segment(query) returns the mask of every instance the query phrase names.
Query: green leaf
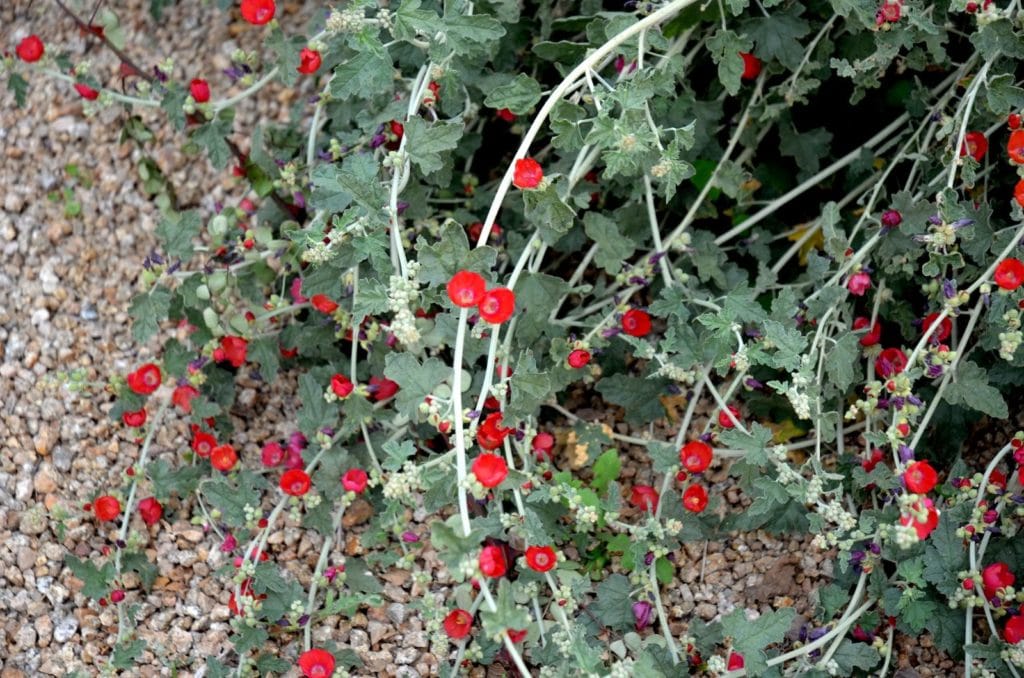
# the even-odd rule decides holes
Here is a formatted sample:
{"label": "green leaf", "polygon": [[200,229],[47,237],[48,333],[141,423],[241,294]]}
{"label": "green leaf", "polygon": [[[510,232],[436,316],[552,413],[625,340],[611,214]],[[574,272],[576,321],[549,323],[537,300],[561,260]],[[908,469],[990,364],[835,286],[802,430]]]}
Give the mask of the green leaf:
{"label": "green leaf", "polygon": [[139,639],[129,641],[127,639],[115,645],[112,652],[110,662],[111,666],[117,669],[126,670],[132,669],[146,647],[146,641]]}
{"label": "green leaf", "polygon": [[465,14],[446,14],[443,21],[443,31],[445,36],[444,45],[457,55],[463,55],[473,53],[478,46],[496,41],[505,35],[505,29],[497,20],[492,17],[480,14],[469,15]]}
{"label": "green leaf", "polygon": [[550,313],[568,289],[567,283],[560,278],[543,273],[528,273],[523,275],[515,290],[517,308],[525,310],[518,316],[519,322],[516,334],[524,345],[530,345],[543,334],[558,335],[558,330],[549,321]]}
{"label": "green leaf", "polygon": [[547,372],[542,372],[537,369],[535,360],[531,351],[526,351],[519,357],[510,382],[511,390],[511,401],[505,412],[510,419],[524,418],[532,414],[550,397],[552,390],[551,378]]}
{"label": "green leaf", "polygon": [[849,639],[845,639],[833,655],[833,660],[839,665],[840,675],[854,675],[854,668],[868,671],[876,666],[881,660],[881,655],[874,647],[866,643],[854,642]]}
{"label": "green leaf", "polygon": [[299,74],[297,70],[300,64],[300,50],[306,46],[306,40],[300,36],[287,36],[278,25],[274,25],[265,41],[265,45],[275,56],[274,63],[278,70],[277,77],[285,86],[292,86],[297,81]]}
{"label": "green leaf", "polygon": [[162,286],[155,286],[148,292],[140,293],[133,298],[129,309],[129,313],[133,319],[132,334],[136,341],[144,343],[158,331],[160,322],[166,319],[169,313],[172,296],[171,291]]}
{"label": "green leaf", "polygon": [[98,567],[92,562],[79,559],[71,554],[65,555],[65,561],[76,577],[84,582],[82,592],[86,597],[96,599],[103,598],[110,592],[115,574],[114,562],[106,562],[102,567]]}
{"label": "green leaf", "polygon": [[189,95],[189,91],[179,83],[172,81],[165,84],[166,90],[160,104],[161,108],[167,113],[169,119],[177,130],[181,130],[185,128],[186,122],[186,117],[183,108],[186,99]]}
{"label": "green leaf", "polygon": [[345,563],[346,585],[354,591],[363,594],[376,594],[383,591],[383,587],[377,579],[376,579],[363,558],[347,558]]}
{"label": "green leaf", "polygon": [[249,342],[247,358],[251,361],[260,365],[260,374],[266,382],[271,383],[276,379],[280,363],[280,355],[277,337],[265,337]]}
{"label": "green leaf", "polygon": [[753,43],[749,38],[739,35],[733,31],[725,29],[720,29],[706,42],[713,61],[718,67],[719,80],[725,88],[729,95],[734,96],[739,92],[741,84],[741,78],[744,68],[744,63],[740,52],[750,52]]}
{"label": "green leaf", "polygon": [[559,197],[554,182],[549,182],[541,188],[522,191],[524,206],[524,218],[538,229],[543,240],[550,245],[554,245],[572,227],[575,216],[574,210]]}
{"label": "green leaf", "polygon": [[596,387],[597,391],[610,403],[623,407],[626,421],[637,424],[645,424],[665,416],[665,412],[660,398],[668,381],[661,379],[648,379],[618,374],[600,379]]}
{"label": "green leaf", "polygon": [[748,620],[744,609],[740,608],[722,619],[721,625],[725,635],[733,638],[733,649],[744,655],[746,672],[750,675],[762,675],[768,668],[765,648],[782,641],[789,630],[797,612],[792,608],[786,608],[764,614],[752,621]]}
{"label": "green leaf", "polygon": [[799,168],[801,176],[809,176],[817,172],[820,166],[820,159],[828,155],[831,141],[833,137],[832,133],[824,128],[818,128],[803,132],[799,132],[789,125],[783,124],[778,127],[780,137],[779,150],[782,155],[794,158]]}
{"label": "green leaf", "polygon": [[1004,73],[999,75],[989,77],[986,82],[987,102],[990,110],[997,116],[1005,116],[1012,111],[1024,108],[1024,89],[1014,85],[1015,79],[1013,73]]}
{"label": "green leaf", "polygon": [[421,268],[419,279],[427,285],[444,285],[458,270],[469,270],[486,275],[496,261],[496,251],[489,247],[481,247],[470,250],[468,238],[464,228],[454,221],[449,221],[442,226],[439,238],[433,243],[426,237],[421,237],[418,241],[416,247]]}
{"label": "green leaf", "polygon": [[18,72],[11,72],[8,78],[7,85],[7,89],[13,93],[15,99],[16,105],[20,108],[24,107],[26,102],[28,82]]}
{"label": "green leaf", "polygon": [[754,18],[744,23],[743,27],[747,37],[755,43],[755,55],[764,61],[777,60],[793,72],[800,66],[805,50],[800,41],[813,30],[808,22],[788,12],[775,12],[771,16]]}
{"label": "green leaf", "polygon": [[244,655],[254,649],[263,645],[269,637],[267,631],[258,626],[251,626],[244,624],[240,624],[235,630],[231,639],[237,653]]}
{"label": "green leaf", "polygon": [[196,128],[190,136],[191,140],[201,148],[206,148],[211,164],[218,169],[222,169],[226,167],[229,161],[233,156],[225,137],[232,133],[232,119],[223,113],[220,116]]}
{"label": "green leaf", "polygon": [[162,459],[158,459],[149,463],[146,467],[146,472],[153,486],[153,494],[159,501],[164,502],[170,499],[172,493],[176,493],[179,497],[184,498],[193,492],[197,486],[200,479],[204,474],[202,468],[198,466],[182,466],[176,469]]}
{"label": "green leaf", "polygon": [[498,585],[498,590],[495,599],[495,610],[485,607],[480,611],[480,617],[484,632],[489,638],[504,634],[508,630],[526,629],[530,624],[530,616],[526,609],[516,604],[512,591],[512,585],[508,579],[502,578]]}
{"label": "green leaf", "polygon": [[436,12],[430,10],[420,9],[422,4],[421,0],[403,0],[399,8],[394,12],[393,19],[392,33],[397,40],[413,40],[419,35],[432,39],[436,33],[442,30],[443,24]]}
{"label": "green leaf", "polygon": [[347,156],[341,164],[318,164],[312,173],[313,187],[312,203],[316,208],[331,212],[342,212],[354,201],[373,213],[377,212],[387,201],[387,193],[380,180],[378,163],[372,154],[364,153]]}
{"label": "green leaf", "polygon": [[951,404],[965,406],[976,410],[998,419],[1004,419],[1009,416],[1008,405],[998,390],[989,384],[987,372],[982,368],[971,361],[962,361],[958,367],[952,381],[948,386],[944,396],[946,401]]}
{"label": "green leaf", "polygon": [[391,91],[394,82],[393,75],[394,69],[391,60],[367,50],[355,55],[335,68],[330,84],[330,94],[334,99],[341,100],[352,98],[368,98]]}
{"label": "green leaf", "polygon": [[441,153],[455,149],[464,131],[462,123],[453,121],[430,123],[420,117],[413,117],[405,123],[405,134],[408,138],[405,148],[411,161],[417,165],[424,174],[430,174],[443,168]]}
{"label": "green leaf", "polygon": [[418,408],[426,396],[430,395],[438,385],[451,376],[452,371],[449,365],[437,358],[428,358],[421,363],[416,357],[408,353],[389,353],[385,359],[384,375],[399,384],[400,389],[396,396],[396,406],[399,411],[406,413],[415,420]]}
{"label": "green leaf", "polygon": [[833,384],[839,391],[844,393],[857,379],[857,368],[859,364],[860,354],[859,336],[851,333],[845,333],[839,340],[834,343],[825,362],[825,369],[828,376],[828,383]]}
{"label": "green leaf", "polygon": [[484,101],[484,105],[496,109],[508,109],[518,116],[528,113],[540,100],[542,91],[539,83],[533,78],[521,72],[513,79],[491,90]]}
{"label": "green leaf", "polygon": [[277,674],[284,674],[291,668],[292,664],[282,658],[267,653],[259,655],[256,661],[256,666],[257,670],[261,676],[266,676],[272,673]]}
{"label": "green leaf", "polygon": [[165,213],[156,230],[156,234],[163,242],[164,250],[169,257],[186,261],[191,258],[193,251],[192,239],[198,237],[201,226],[200,216],[197,210],[189,210],[181,213]]}
{"label": "green leaf", "polygon": [[615,573],[596,586],[596,601],[588,606],[589,610],[593,611],[600,623],[614,630],[623,632],[633,630],[635,624],[631,597],[632,587],[627,577],[621,574]]}
{"label": "green leaf", "polygon": [[143,587],[147,592],[151,589],[158,573],[157,566],[149,560],[145,553],[139,552],[129,552],[125,551],[122,555],[122,565],[123,569],[133,571],[139,575]]}
{"label": "green leaf", "polygon": [[236,481],[230,481],[225,477],[220,477],[205,483],[201,486],[201,491],[213,506],[221,510],[224,522],[231,527],[242,527],[246,524],[245,506],[257,507],[261,506],[261,490],[267,487],[267,482],[262,476],[246,470],[239,473]]}
{"label": "green leaf", "polygon": [[622,268],[623,263],[629,260],[635,251],[636,245],[631,239],[621,234],[615,221],[598,212],[588,211],[583,218],[585,232],[598,246],[594,259],[595,263],[612,275],[617,274]]}
{"label": "green leaf", "polygon": [[[300,430],[307,436],[312,437],[322,428],[328,426],[333,426],[337,418],[337,410],[335,405],[326,401],[324,397],[325,390],[318,379],[312,374],[306,373],[299,378],[299,399],[302,405],[298,413],[298,422]],[[359,397],[355,395],[351,397]]]}
{"label": "green leaf", "polygon": [[950,596],[960,587],[959,572],[967,568],[967,555],[962,538],[957,535],[958,528],[965,516],[963,505],[942,512],[938,525],[929,537],[926,547],[925,567],[923,574],[924,579],[935,586],[943,595]]}
{"label": "green leaf", "polygon": [[591,482],[591,487],[599,494],[603,495],[607,489],[609,483],[618,479],[622,465],[617,449],[612,448],[606,451],[599,456],[594,465],[593,470],[593,478]]}

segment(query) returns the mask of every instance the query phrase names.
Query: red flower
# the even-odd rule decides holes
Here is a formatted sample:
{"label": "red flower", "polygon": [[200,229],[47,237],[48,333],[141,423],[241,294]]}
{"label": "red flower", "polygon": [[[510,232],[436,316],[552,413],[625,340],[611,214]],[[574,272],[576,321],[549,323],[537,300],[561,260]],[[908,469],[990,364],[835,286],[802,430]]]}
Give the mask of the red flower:
{"label": "red flower", "polygon": [[861,461],[862,468],[869,474],[884,458],[884,454],[880,448],[874,448],[871,452],[869,457]]}
{"label": "red flower", "polygon": [[366,489],[368,482],[368,474],[363,469],[355,468],[347,471],[343,476],[341,481],[344,489],[358,494],[362,493]]}
{"label": "red flower", "polygon": [[527,549],[525,556],[528,566],[533,570],[540,573],[544,573],[549,571],[555,567],[557,563],[557,554],[551,546],[532,546]]}
{"label": "red flower", "polygon": [[1020,643],[1024,638],[1024,614],[1019,614],[1008,618],[1004,630],[1003,637],[1006,643],[1013,645]]}
{"label": "red flower", "polygon": [[93,503],[93,510],[95,515],[98,520],[106,522],[115,520],[120,513],[121,509],[120,502],[114,497],[107,494],[96,499]]}
{"label": "red flower", "polygon": [[74,88],[81,97],[91,101],[99,98],[99,92],[85,84],[81,83],[75,83]]}
{"label": "red flower", "polygon": [[[952,328],[952,322],[950,318],[946,317],[942,321],[939,326],[932,334],[930,338],[932,341],[939,342],[943,341],[950,336]],[[936,321],[940,314],[936,312],[925,317],[922,327],[923,332],[927,333],[931,327]]]}
{"label": "red flower", "polygon": [[43,56],[45,50],[43,42],[38,36],[33,34],[28,36],[19,42],[15,50],[18,57],[25,62],[30,63],[37,61]]}
{"label": "red flower", "polygon": [[195,431],[193,435],[191,446],[194,452],[200,457],[209,457],[212,451],[217,445],[216,439],[212,434],[201,431]]}
{"label": "red flower", "polygon": [[961,157],[968,154],[977,162],[981,161],[986,153],[988,148],[988,143],[987,139],[983,133],[978,131],[971,131],[966,134],[959,153]]}
{"label": "red flower", "polygon": [[130,426],[133,428],[137,428],[146,423],[146,409],[144,406],[142,409],[134,412],[125,412],[121,414],[121,421],[123,421],[126,426]]}
{"label": "red flower", "polygon": [[871,285],[871,279],[869,274],[863,271],[859,271],[851,275],[847,282],[847,287],[851,294],[855,296],[863,296]]}
{"label": "red flower", "polygon": [[916,531],[920,540],[924,540],[938,525],[939,513],[934,507],[932,499],[924,498],[917,501],[912,507],[916,513],[923,508],[926,512],[926,516],[924,521],[917,521],[912,515],[906,514],[902,515],[900,519],[901,525],[908,526],[912,524]]}
{"label": "red flower", "polygon": [[338,309],[339,305],[323,294],[314,294],[310,300],[313,307],[317,310],[328,315],[333,314]]}
{"label": "red flower", "polygon": [[730,652],[727,662],[727,670],[731,671],[736,670],[743,669],[745,665],[744,657],[740,654],[735,652]]}
{"label": "red flower", "polygon": [[130,389],[134,392],[141,395],[148,395],[153,393],[160,385],[162,381],[162,375],[159,367],[153,363],[146,363],[133,372],[127,375],[126,381]]}
{"label": "red flower", "polygon": [[931,491],[937,483],[938,477],[936,470],[926,461],[916,461],[908,465],[904,472],[903,477],[907,489],[916,494],[925,494]]}
{"label": "red flower", "polygon": [[395,382],[384,377],[373,376],[370,380],[370,391],[373,395],[374,400],[380,402],[388,399],[395,395],[399,389],[399,385]]}
{"label": "red flower", "polygon": [[483,277],[473,271],[461,270],[453,275],[446,287],[448,297],[455,306],[461,308],[468,308],[476,306],[483,300],[486,290],[486,283]]}
{"label": "red flower", "polygon": [[242,0],[240,9],[243,18],[250,23],[256,25],[264,25],[273,19],[275,14],[276,8],[274,0]]}
{"label": "red flower", "polygon": [[185,384],[175,388],[172,394],[172,403],[180,409],[186,414],[191,413],[191,401],[195,398],[199,396],[199,391],[191,385]]}
{"label": "red flower", "polygon": [[638,337],[642,337],[648,334],[651,330],[651,319],[647,312],[640,309],[631,309],[624,314],[621,319],[621,326],[623,331],[630,336]]}
{"label": "red flower", "polygon": [[503,576],[507,571],[507,565],[503,550],[500,546],[490,545],[483,548],[478,557],[478,564],[481,571],[484,575],[491,578],[495,578]]}
{"label": "red flower", "polygon": [[515,297],[513,291],[502,286],[487,291],[479,303],[478,310],[482,319],[493,324],[500,324],[508,320],[513,315],[515,304]]}
{"label": "red flower", "polygon": [[1014,198],[1019,205],[1024,209],[1024,179],[1022,179],[1015,185],[1014,192]]}
{"label": "red flower", "polygon": [[245,362],[247,354],[247,340],[241,337],[235,336],[227,336],[220,339],[220,347],[214,351],[213,357],[216,362],[228,361],[233,367],[239,368]]}
{"label": "red flower", "polygon": [[1002,289],[1009,291],[1013,291],[1020,287],[1024,280],[1024,264],[1018,259],[1010,257],[1000,262],[995,269],[994,278],[997,285]]}
{"label": "red flower", "polygon": [[552,453],[555,441],[554,436],[546,432],[540,432],[536,434],[531,443],[532,450],[537,458],[540,459],[545,457],[549,459],[552,457]]}
{"label": "red flower", "polygon": [[760,74],[762,67],[762,63],[757,57],[750,53],[740,52],[740,56],[742,57],[744,66],[741,78],[744,80],[753,80]]}
{"label": "red flower", "polygon": [[280,480],[280,487],[283,492],[291,496],[303,496],[309,491],[311,484],[310,476],[303,470],[299,469],[290,469],[283,473]]}
{"label": "red flower", "polygon": [[[738,421],[740,420],[740,411],[736,406],[730,405],[727,412],[724,410],[720,411],[718,415],[718,422],[721,427],[726,429],[730,429],[734,428],[733,417]],[[733,416],[732,417],[728,416],[730,412]]]}
{"label": "red flower", "polygon": [[281,445],[277,441],[272,441],[265,444],[261,450],[261,463],[267,467],[274,467],[278,465],[284,460],[285,452]]}
{"label": "red flower", "polygon": [[879,378],[886,378],[902,373],[907,366],[907,358],[903,351],[897,348],[887,348],[882,351],[876,359],[875,368],[876,373]]}
{"label": "red flower", "polygon": [[[862,336],[859,341],[860,345],[866,347],[872,346],[878,344],[880,340],[881,330],[881,325],[876,320],[875,324],[870,327],[869,331]],[[868,327],[870,323],[870,319],[862,316],[854,319],[853,328],[855,331],[863,329]]]}
{"label": "red flower", "polygon": [[510,110],[506,108],[502,108],[497,111],[497,117],[509,123],[514,122],[516,115]]}
{"label": "red flower", "polygon": [[151,526],[159,522],[163,514],[163,508],[159,501],[154,497],[148,497],[139,501],[138,510],[140,515],[145,524]]}
{"label": "red flower", "polygon": [[204,79],[192,79],[190,82],[190,93],[194,101],[201,104],[209,101],[210,97],[210,88],[207,81]]}
{"label": "red flower", "polygon": [[1014,130],[1010,135],[1007,145],[1007,152],[1012,162],[1019,164],[1024,164],[1024,130]]}
{"label": "red flower", "polygon": [[1000,562],[996,562],[984,568],[982,572],[982,576],[985,598],[990,600],[996,596],[998,589],[1012,586],[1015,582],[1015,576],[1006,563]]}
{"label": "red flower", "polygon": [[331,379],[331,388],[334,394],[343,399],[349,396],[354,389],[354,385],[349,378],[341,374],[334,374]]}
{"label": "red flower", "polygon": [[461,640],[467,637],[471,632],[473,619],[471,614],[465,610],[460,608],[454,610],[447,615],[443,621],[443,627],[447,635],[453,640]]}
{"label": "red flower", "polygon": [[683,466],[691,473],[700,473],[706,470],[709,466],[713,457],[713,451],[710,445],[701,441],[691,441],[684,445],[680,451],[680,460]]}
{"label": "red flower", "polygon": [[520,189],[531,189],[536,188],[544,178],[542,166],[535,160],[531,158],[524,158],[516,161],[513,178],[513,184]]}
{"label": "red flower", "polygon": [[215,447],[211,450],[210,455],[211,465],[216,469],[225,472],[230,471],[237,464],[238,460],[237,454],[232,446],[226,444]]}
{"label": "red flower", "polygon": [[335,657],[329,652],[322,649],[311,649],[302,653],[299,658],[298,662],[305,678],[330,678],[334,672],[335,668]]}
{"label": "red flower", "polygon": [[694,513],[700,513],[705,509],[708,503],[708,496],[707,492],[703,486],[694,484],[688,487],[684,492],[682,498],[683,507]]}
{"label": "red flower", "polygon": [[575,349],[568,356],[567,361],[569,366],[574,369],[579,369],[586,366],[591,361],[591,355],[589,351],[582,349]]}
{"label": "red flower", "polygon": [[527,635],[527,629],[523,629],[519,630],[508,629],[507,634],[512,643],[517,644],[523,640]]}
{"label": "red flower", "polygon": [[315,73],[321,65],[322,61],[321,54],[317,51],[304,47],[300,53],[300,64],[297,68],[298,73],[307,75]]}
{"label": "red flower", "polygon": [[501,447],[504,440],[514,429],[507,427],[501,427],[502,415],[500,412],[495,412],[488,415],[480,426],[477,431],[477,441],[480,447],[485,450],[494,450]]}
{"label": "red flower", "polygon": [[659,494],[653,487],[645,485],[634,485],[631,492],[630,503],[634,507],[643,511],[652,512],[657,508],[659,498]]}
{"label": "red flower", "polygon": [[508,474],[508,467],[506,461],[500,456],[490,453],[483,453],[476,458],[472,464],[471,469],[475,477],[484,487],[493,488],[501,484]]}

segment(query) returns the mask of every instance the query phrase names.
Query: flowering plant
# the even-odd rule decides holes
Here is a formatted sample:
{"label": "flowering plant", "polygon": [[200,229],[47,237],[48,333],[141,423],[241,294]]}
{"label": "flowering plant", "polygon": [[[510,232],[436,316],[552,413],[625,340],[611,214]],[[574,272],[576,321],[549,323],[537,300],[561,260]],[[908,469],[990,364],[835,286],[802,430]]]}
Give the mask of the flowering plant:
{"label": "flowering plant", "polygon": [[[86,63],[70,64],[37,25],[2,63],[10,91],[20,100],[34,76],[63,79],[87,101],[83,109],[159,107],[191,148],[237,177],[247,197],[213,212],[167,208],[130,309],[137,341],[160,340],[160,358],[109,380],[113,418],[142,440],[140,456],[89,508],[100,522],[121,521],[109,555],[67,560],[91,600],[118,604],[120,622],[110,666],[126,669],[143,651],[123,602],[142,594],[123,585],[134,570],[143,589],[155,574],[144,547],[168,510],[191,512],[235,558],[226,575],[236,656],[205,659],[209,675],[283,672],[296,662],[305,676],[345,675],[359,660],[335,641],[313,643],[313,628],[327,618],[382,604],[378,575],[390,567],[411,570],[434,655],[454,667],[497,663],[526,675],[746,675],[887,673],[897,634],[928,634],[967,671],[1017,676],[1024,663],[1020,573],[1024,433],[1011,434],[987,464],[964,446],[974,421],[1008,419],[1007,393],[1024,381],[1021,344],[1024,135],[1015,63],[1024,56],[1017,5],[838,0],[807,7],[797,2],[627,3],[619,12],[582,2],[575,17],[549,4],[527,13],[515,1],[354,3],[316,15],[311,30],[279,15],[274,0],[243,0],[235,12],[264,39],[260,50],[233,54],[234,91],[201,68],[139,67],[73,9],[56,4],[120,59],[125,83]],[[791,605],[733,611],[707,624],[665,608],[691,544],[759,529],[807,534],[837,565],[803,630]],[[231,416],[240,375],[296,384],[295,433],[288,441],[266,440],[257,454],[236,445]],[[286,124],[237,128],[232,111],[273,81],[312,97]],[[288,520],[315,538],[320,554],[304,584],[269,559],[268,540]],[[192,432],[174,464],[154,459],[154,433],[172,417],[187,418]],[[374,513],[357,554],[344,551],[343,517],[357,502]],[[596,398],[633,430],[603,426],[572,411],[584,397]],[[720,469],[747,497],[743,512],[724,505]],[[444,564],[446,584],[430,581],[427,546]],[[271,630],[302,639],[300,651],[271,640]],[[574,443],[554,445],[568,426]]]}

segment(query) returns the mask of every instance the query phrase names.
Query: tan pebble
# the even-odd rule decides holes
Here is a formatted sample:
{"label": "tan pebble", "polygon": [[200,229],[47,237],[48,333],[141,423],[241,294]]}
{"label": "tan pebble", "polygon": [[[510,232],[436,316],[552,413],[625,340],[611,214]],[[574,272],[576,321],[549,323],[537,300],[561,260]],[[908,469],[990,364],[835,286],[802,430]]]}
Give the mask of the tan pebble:
{"label": "tan pebble", "polygon": [[342,518],[342,523],[343,527],[348,528],[364,524],[373,516],[373,511],[372,507],[369,503],[362,499],[357,498],[346,510]]}
{"label": "tan pebble", "polygon": [[33,487],[36,493],[44,495],[54,492],[57,488],[56,481],[53,475],[53,471],[46,465],[35,476],[33,482]]}
{"label": "tan pebble", "polygon": [[202,541],[204,535],[201,529],[190,529],[183,532],[181,536],[188,541],[193,543],[197,543]]}

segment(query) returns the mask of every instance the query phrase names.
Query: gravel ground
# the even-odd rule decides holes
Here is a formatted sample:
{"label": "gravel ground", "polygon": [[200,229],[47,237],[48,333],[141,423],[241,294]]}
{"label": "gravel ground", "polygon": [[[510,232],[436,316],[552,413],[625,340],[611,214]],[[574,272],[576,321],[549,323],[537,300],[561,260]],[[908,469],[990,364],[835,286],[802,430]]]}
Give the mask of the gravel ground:
{"label": "gravel ground", "polygon": [[[81,596],[81,583],[62,563],[65,553],[95,557],[111,537],[79,509],[97,490],[105,488],[138,458],[138,445],[107,419],[108,398],[76,396],[61,386],[60,372],[82,369],[89,380],[103,381],[110,372],[124,372],[152,355],[153,346],[140,348],[132,339],[126,311],[143,259],[153,246],[158,211],[142,192],[136,167],[145,153],[119,139],[122,112],[115,108],[85,119],[79,99],[65,83],[33,82],[27,109],[14,110],[9,94],[0,99],[0,338],[0,668],[0,677],[97,675],[108,656],[117,626],[115,613]],[[129,590],[129,601],[140,603],[138,636],[147,641],[140,668],[125,675],[201,676],[204,657],[229,654],[228,586],[212,573],[226,561],[216,536],[188,523],[191,506],[171,506],[163,526],[153,529],[150,550],[161,570],[152,593]],[[666,593],[674,632],[683,633],[688,618],[711,619],[740,607],[761,611],[792,605],[803,616],[812,607],[815,589],[830,579],[830,564],[800,538],[785,540],[754,532],[704,546],[691,545],[677,555],[679,579]],[[354,649],[365,662],[364,675],[436,675],[440,661],[428,653],[428,637],[411,603],[418,595],[405,571],[385,573],[384,606],[319,625],[315,633]],[[179,64],[208,63],[206,74],[215,88],[228,86],[219,72],[238,43],[254,36],[213,8],[190,2],[155,26],[140,0],[119,3],[130,52],[146,65],[174,55]],[[180,152],[181,140],[158,115],[145,116],[157,135],[146,149],[175,188],[179,202],[209,211],[215,202],[232,204],[243,196],[236,179]],[[17,16],[8,2],[0,10],[0,42],[13,45],[30,27],[48,42],[113,73],[116,63],[96,45],[87,52],[75,26],[45,3]],[[279,390],[273,393],[241,378],[236,446],[252,451],[267,438],[287,435],[294,406]],[[271,538],[275,558],[302,581],[309,580],[320,540],[292,526]],[[952,675],[952,665],[924,643],[900,643],[902,677]],[[281,119],[295,94],[269,89],[256,107],[242,109],[237,130],[257,116]],[[154,446],[155,454],[170,459],[186,444],[183,425],[162,430]],[[743,501],[721,470],[712,478],[732,505]],[[640,463],[625,465],[625,479],[649,480]],[[70,216],[63,197],[47,198],[64,190],[80,205],[80,214]],[[441,566],[427,547],[421,565],[438,570]],[[155,45],[170,52],[147,56],[134,46]],[[271,639],[283,651],[292,651],[293,637]],[[307,9],[283,7],[297,25]],[[348,540],[346,553],[360,553],[358,539]],[[433,579],[442,587],[447,577],[438,571]]]}

